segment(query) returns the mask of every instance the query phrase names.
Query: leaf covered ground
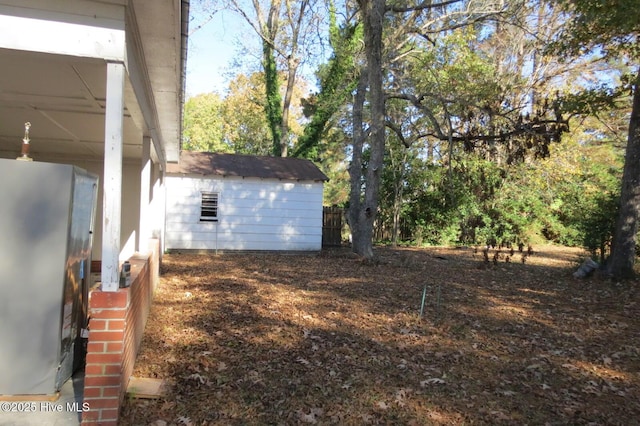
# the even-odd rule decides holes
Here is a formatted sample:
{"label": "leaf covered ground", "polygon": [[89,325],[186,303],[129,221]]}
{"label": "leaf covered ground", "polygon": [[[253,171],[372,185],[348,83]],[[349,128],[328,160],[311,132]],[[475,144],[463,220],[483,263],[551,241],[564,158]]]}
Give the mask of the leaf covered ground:
{"label": "leaf covered ground", "polygon": [[[156,400],[127,399],[121,412],[121,425],[295,425],[299,424],[372,425],[508,424],[513,425],[640,425],[640,303],[636,282],[614,283],[596,278],[578,280],[572,277],[583,253],[575,249],[546,246],[540,247],[522,263],[518,250],[506,264],[506,250],[487,263],[473,248],[377,249],[378,262],[369,265],[350,255],[347,249],[327,250],[318,255],[238,254],[209,255],[173,254],[163,256],[161,278],[134,371],[134,376],[165,378],[169,386],[167,397]],[[424,293],[424,312],[420,317]]]}

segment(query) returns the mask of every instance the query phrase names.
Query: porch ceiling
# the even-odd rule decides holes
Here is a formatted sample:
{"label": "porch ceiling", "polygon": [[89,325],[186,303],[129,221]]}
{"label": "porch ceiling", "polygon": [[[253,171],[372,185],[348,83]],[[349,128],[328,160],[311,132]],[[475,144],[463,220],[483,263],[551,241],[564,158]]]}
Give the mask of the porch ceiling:
{"label": "porch ceiling", "polygon": [[[106,64],[104,60],[7,49],[0,50],[0,157],[10,158],[19,155],[24,134],[24,122],[30,122],[31,155],[37,160],[39,156],[50,158],[84,158],[101,160],[104,155],[104,116],[106,101]],[[140,158],[142,151],[142,135],[152,136],[163,152],[158,156],[166,161],[177,161],[180,147],[180,126],[184,59],[186,52],[182,50],[186,39],[182,14],[188,14],[188,0],[133,0],[129,4],[133,6],[137,34],[128,33],[127,37],[139,37],[139,54],[144,56],[139,64],[144,66],[136,81],[145,81],[144,88],[136,87],[135,94],[130,80],[126,79],[123,156],[126,160]],[[146,97],[139,103],[136,95]]]}
{"label": "porch ceiling", "polygon": [[[106,101],[106,66],[105,61],[28,52],[0,49],[0,61],[3,65],[0,83],[0,150],[8,156],[19,155],[24,134],[24,122],[30,122],[31,155],[36,159],[39,155],[48,157],[102,158],[104,153],[104,113]],[[142,122],[139,111],[128,111],[136,108],[133,99],[129,99],[124,122],[124,158],[140,158],[141,148]],[[132,90],[128,87],[129,98],[133,96]]]}

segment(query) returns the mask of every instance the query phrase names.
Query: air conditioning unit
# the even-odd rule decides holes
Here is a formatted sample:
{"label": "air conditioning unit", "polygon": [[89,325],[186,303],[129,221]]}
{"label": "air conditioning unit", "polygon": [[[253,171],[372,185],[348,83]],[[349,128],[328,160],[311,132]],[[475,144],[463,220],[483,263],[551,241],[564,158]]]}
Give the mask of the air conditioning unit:
{"label": "air conditioning unit", "polygon": [[98,177],[71,165],[0,159],[0,343],[0,395],[19,395],[52,394],[58,391],[61,387],[83,363],[81,330],[86,326],[88,309],[87,304],[91,262],[92,236],[96,205]]}

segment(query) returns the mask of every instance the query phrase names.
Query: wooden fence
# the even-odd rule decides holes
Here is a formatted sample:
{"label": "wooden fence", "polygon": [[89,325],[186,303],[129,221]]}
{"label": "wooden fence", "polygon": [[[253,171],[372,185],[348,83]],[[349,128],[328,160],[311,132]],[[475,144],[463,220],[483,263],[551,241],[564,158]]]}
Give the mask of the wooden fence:
{"label": "wooden fence", "polygon": [[324,206],[323,211],[322,247],[331,247],[340,246],[342,242],[342,233],[344,209],[336,206]]}

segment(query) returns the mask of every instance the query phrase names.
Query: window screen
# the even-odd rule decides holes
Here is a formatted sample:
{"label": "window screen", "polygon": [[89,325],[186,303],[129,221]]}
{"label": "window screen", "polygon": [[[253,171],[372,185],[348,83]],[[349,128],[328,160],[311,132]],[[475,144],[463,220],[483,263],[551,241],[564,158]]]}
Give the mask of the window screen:
{"label": "window screen", "polygon": [[202,192],[201,195],[201,214],[200,221],[218,221],[218,193]]}

